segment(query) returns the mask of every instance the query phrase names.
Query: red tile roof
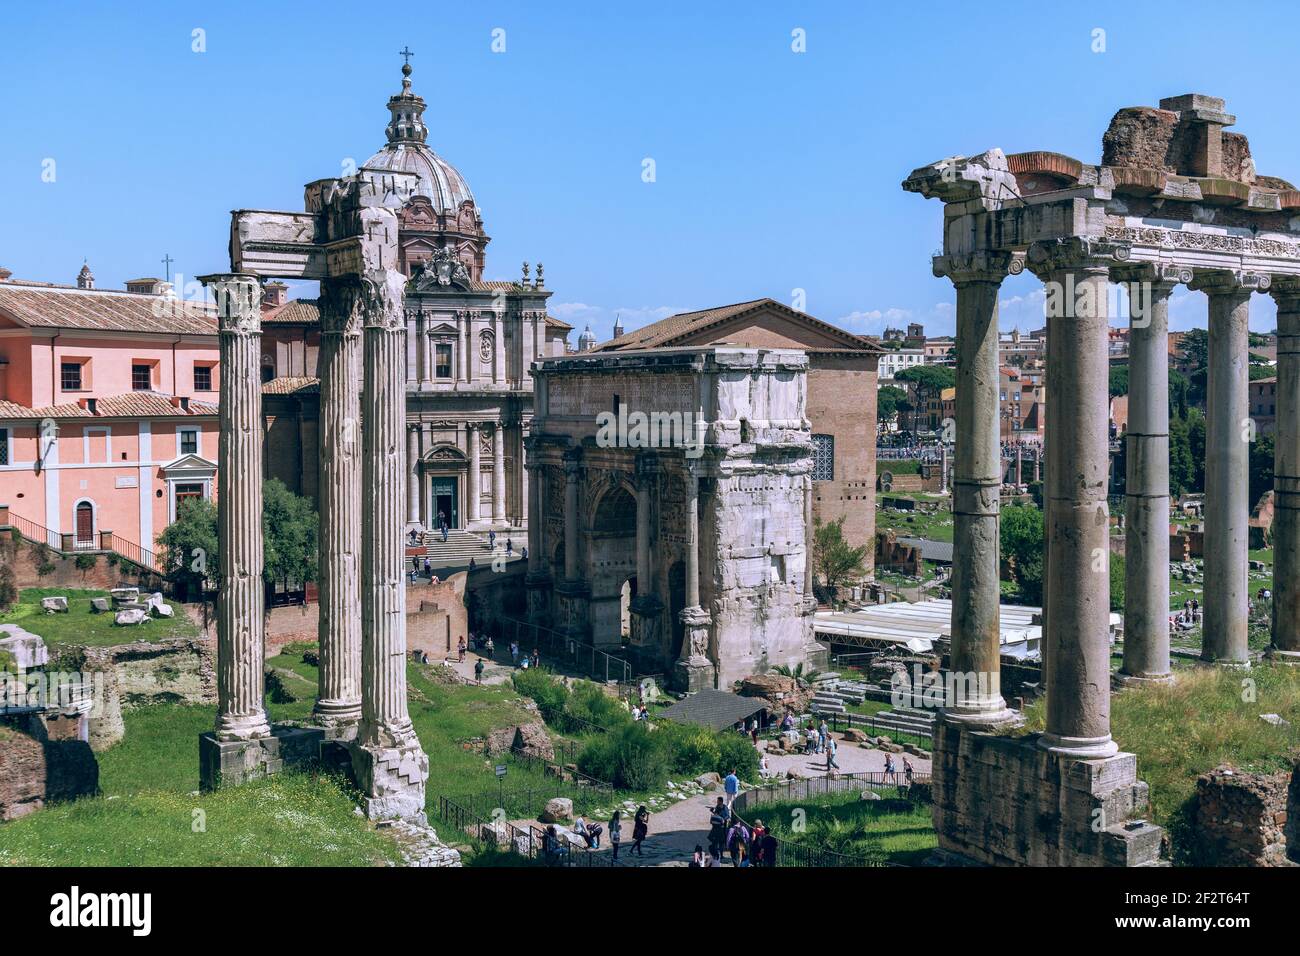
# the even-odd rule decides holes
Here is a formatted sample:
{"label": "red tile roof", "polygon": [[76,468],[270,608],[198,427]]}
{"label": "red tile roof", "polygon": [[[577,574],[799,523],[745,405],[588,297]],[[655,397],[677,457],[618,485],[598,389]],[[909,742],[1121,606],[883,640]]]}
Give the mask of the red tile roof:
{"label": "red tile roof", "polygon": [[124,332],[211,335],[217,335],[217,321],[214,308],[209,304],[168,297],[103,290],[91,290],[7,280],[0,282],[0,314],[25,327]]}
{"label": "red tile roof", "polygon": [[285,395],[315,392],[319,392],[319,379],[311,377],[293,377],[286,376],[274,378],[263,384],[262,389],[264,395]]}
{"label": "red tile roof", "polygon": [[155,392],[141,391],[95,399],[95,412],[90,412],[88,400],[84,408],[80,402],[33,408],[7,401],[0,401],[0,419],[133,418],[215,416],[219,413],[217,404],[190,399],[188,411],[175,402],[172,396]]}

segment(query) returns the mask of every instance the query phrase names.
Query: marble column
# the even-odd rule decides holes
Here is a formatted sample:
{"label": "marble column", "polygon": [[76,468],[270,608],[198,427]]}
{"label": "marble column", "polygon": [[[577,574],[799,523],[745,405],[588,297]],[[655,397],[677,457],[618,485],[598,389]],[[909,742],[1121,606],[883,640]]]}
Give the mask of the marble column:
{"label": "marble column", "polygon": [[1126,444],[1124,655],[1117,680],[1122,684],[1171,683],[1169,644],[1170,581],[1169,554],[1170,489],[1169,485],[1168,300],[1178,281],[1190,281],[1191,275],[1164,274],[1149,266],[1116,271],[1115,278],[1128,284],[1130,312],[1128,414]]}
{"label": "marble column", "polygon": [[351,758],[358,783],[365,794],[368,817],[423,819],[428,762],[416,736],[408,712],[406,673],[406,597],[401,493],[405,474],[405,393],[402,366],[404,330],[401,322],[405,277],[394,269],[368,271],[363,280],[365,388],[363,396],[364,446],[362,473],[362,716]]}
{"label": "marble column", "polygon": [[542,506],[541,471],[540,466],[529,463],[527,469],[530,474],[528,507],[530,519],[528,523],[527,536],[529,550],[527,566],[529,574],[538,574],[543,570],[542,547],[542,528],[543,520],[541,516]]}
{"label": "marble column", "polygon": [[1248,666],[1248,596],[1249,446],[1254,434],[1249,422],[1248,385],[1248,303],[1253,288],[1267,288],[1268,277],[1224,272],[1201,272],[1189,286],[1209,296],[1209,337],[1206,398],[1207,415],[1206,434],[1203,624],[1201,660],[1228,665]]}
{"label": "marble column", "polygon": [[419,470],[420,450],[418,425],[408,426],[407,431],[407,529],[421,530],[420,517],[420,477]]}
{"label": "marble column", "polygon": [[324,279],[320,285],[321,336],[318,363],[320,398],[319,425],[319,536],[320,548],[318,586],[319,697],[313,712],[321,722],[340,731],[339,736],[352,736],[361,711],[360,677],[361,639],[359,570],[361,538],[360,383],[355,371],[359,364],[362,330],[361,285],[357,277]]}
{"label": "marble column", "polygon": [[998,527],[1002,470],[999,422],[999,381],[998,293],[1012,261],[1007,253],[935,257],[934,273],[950,278],[957,290],[955,459],[953,480],[954,558],[952,578],[952,630],[950,670],[956,676],[944,707],[944,719],[985,726],[1014,719],[1000,692],[1000,551]]}
{"label": "marble column", "polygon": [[506,520],[506,504],[505,497],[506,483],[504,457],[504,429],[501,421],[494,424],[493,435],[492,507],[492,519],[494,524],[503,524]]}
{"label": "marble column", "polygon": [[685,633],[680,656],[675,666],[674,677],[679,688],[691,691],[714,687],[716,669],[709,655],[709,646],[711,615],[701,606],[700,583],[699,479],[693,472],[684,476],[687,488],[686,513],[686,554],[685,607],[679,614]]}
{"label": "marble column", "polygon": [[651,496],[654,485],[654,473],[648,460],[638,457],[636,475],[636,566],[638,595],[653,593],[654,588],[651,579],[651,549],[650,545],[651,529]]}
{"label": "marble column", "polygon": [[815,583],[815,572],[813,556],[813,541],[815,528],[813,512],[814,483],[810,473],[805,479],[804,494],[804,558],[803,591],[804,600],[815,608],[816,602],[814,583]]}
{"label": "marble column", "polygon": [[458,314],[458,358],[459,372],[458,376],[459,381],[468,383],[469,379],[469,351],[470,341],[469,324],[470,320],[469,313],[463,311]]}
{"label": "marble column", "polygon": [[1274,549],[1272,638],[1268,656],[1278,660],[1300,664],[1300,279],[1292,278],[1277,280],[1272,290],[1277,307],[1278,332],[1275,431],[1273,545]]}
{"label": "marble column", "polygon": [[260,286],[256,277],[238,274],[218,274],[199,277],[215,296],[218,315],[221,400],[219,414],[218,481],[219,592],[217,602],[217,711],[215,734],[218,741],[245,741],[271,735],[264,704],[264,610],[262,500],[264,427],[262,415],[261,368]]}
{"label": "marble column", "polygon": [[493,359],[493,383],[500,385],[506,382],[505,366],[505,355],[506,341],[504,325],[504,311],[499,308],[494,308],[492,315],[494,344]]}
{"label": "marble column", "polygon": [[416,369],[415,378],[417,384],[422,383],[428,378],[426,347],[427,343],[425,313],[421,310],[416,313],[415,336]]}
{"label": "marble column", "polygon": [[481,520],[481,447],[480,430],[478,424],[470,423],[467,427],[468,456],[469,460],[467,480],[468,498],[467,521],[472,524]]}
{"label": "marble column", "polygon": [[1108,404],[1109,367],[1107,297],[1109,270],[1126,250],[1085,238],[1035,243],[1028,252],[1035,271],[1045,280],[1050,361],[1047,380],[1051,435],[1045,493],[1048,546],[1046,592],[1051,595],[1050,615],[1045,633],[1045,669],[1047,686],[1046,731],[1038,743],[1058,754],[1088,759],[1109,757],[1119,751],[1110,734],[1109,555],[1108,469],[1109,465]]}
{"label": "marble column", "polygon": [[580,581],[579,549],[580,545],[580,486],[581,460],[566,453],[565,462],[565,473],[566,477],[564,527],[565,557],[564,577],[567,583],[574,584]]}

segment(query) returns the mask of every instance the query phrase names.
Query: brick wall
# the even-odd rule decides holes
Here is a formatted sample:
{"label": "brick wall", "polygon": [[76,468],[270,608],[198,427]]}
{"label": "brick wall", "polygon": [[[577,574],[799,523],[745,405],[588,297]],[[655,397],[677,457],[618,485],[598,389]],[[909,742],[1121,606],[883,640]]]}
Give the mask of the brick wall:
{"label": "brick wall", "polygon": [[121,586],[137,586],[150,592],[162,589],[161,577],[122,560],[115,566],[109,563],[109,556],[105,554],[92,555],[96,559],[93,567],[85,571],[77,568],[75,556],[65,557],[51,549],[46,549],[45,554],[54,567],[52,572],[41,576],[37,570],[41,563],[35,545],[11,531],[0,531],[0,562],[13,568],[18,589],[40,587],[112,589]]}
{"label": "brick wall", "polygon": [[98,766],[89,745],[81,740],[58,734],[52,737],[40,716],[0,721],[0,820],[11,820],[42,808],[48,801],[72,799],[98,792]]}
{"label": "brick wall", "polygon": [[[844,533],[847,541],[854,546],[868,545],[868,555],[874,555],[876,466],[875,451],[877,395],[876,357],[872,355],[844,357],[812,354],[808,376],[808,414],[814,434],[831,434],[835,440],[834,481],[815,481],[813,508],[815,518],[827,524],[844,516]],[[866,577],[871,577],[875,568],[869,556]]]}
{"label": "brick wall", "polygon": [[[1294,864],[1288,857],[1287,827],[1290,813],[1300,813],[1293,770],[1269,774],[1243,772],[1227,766],[1221,766],[1197,779],[1194,818],[1196,822],[1193,862],[1201,866],[1289,866]],[[1300,846],[1291,855],[1300,859]]]}

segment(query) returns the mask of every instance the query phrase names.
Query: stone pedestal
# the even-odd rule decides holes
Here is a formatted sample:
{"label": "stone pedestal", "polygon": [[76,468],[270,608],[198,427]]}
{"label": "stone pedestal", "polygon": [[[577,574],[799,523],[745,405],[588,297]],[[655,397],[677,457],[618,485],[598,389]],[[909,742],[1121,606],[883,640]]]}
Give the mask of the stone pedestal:
{"label": "stone pedestal", "polygon": [[1009,737],[939,721],[935,726],[933,757],[933,816],[942,860],[949,865],[965,863],[999,866],[1145,866],[1158,864],[1162,830],[1146,821],[1148,793],[1146,784],[1136,778],[1136,758],[1127,752],[1089,761],[1066,756],[1040,746],[1040,735]]}
{"label": "stone pedestal", "polygon": [[308,764],[318,759],[325,732],[315,728],[276,727],[269,736],[248,740],[222,740],[214,733],[200,734],[200,789],[207,792],[233,786],[277,773],[286,768]]}
{"label": "stone pedestal", "polygon": [[[529,571],[525,577],[528,622],[538,625],[550,626],[552,622],[550,600],[552,581],[550,574],[541,571],[535,572]],[[530,562],[533,553],[530,549]]]}
{"label": "stone pedestal", "polygon": [[369,819],[400,819],[422,824],[428,823],[425,813],[425,786],[429,773],[428,759],[411,733],[413,738],[391,747],[359,746],[351,748],[352,768],[354,780],[364,793],[364,809]]}
{"label": "stone pedestal", "polygon": [[708,657],[711,616],[702,607],[686,607],[681,613],[681,620],[685,628],[682,656],[675,664],[673,675],[675,688],[681,691],[692,692],[716,687],[717,671],[715,663]]}
{"label": "stone pedestal", "polygon": [[638,594],[630,603],[630,644],[637,668],[643,672],[659,672],[665,663],[665,640],[662,624],[665,608],[663,602],[653,594]]}

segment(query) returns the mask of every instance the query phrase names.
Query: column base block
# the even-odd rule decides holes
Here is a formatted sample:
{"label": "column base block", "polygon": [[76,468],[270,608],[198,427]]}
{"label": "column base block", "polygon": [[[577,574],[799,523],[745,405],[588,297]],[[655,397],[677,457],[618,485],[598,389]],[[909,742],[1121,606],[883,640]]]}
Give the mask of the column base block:
{"label": "column base block", "polygon": [[1112,674],[1111,683],[1113,689],[1138,688],[1156,686],[1170,686],[1176,681],[1172,672],[1161,675],[1131,675],[1121,671]]}
{"label": "column base block", "polygon": [[1004,701],[999,698],[1000,707],[978,710],[965,710],[945,708],[940,712],[939,719],[945,722],[974,730],[1000,728],[1023,725],[1024,721],[1022,714],[1006,706]]}
{"label": "column base block", "polygon": [[349,740],[355,737],[361,713],[360,702],[350,703],[319,700],[314,708],[312,716],[313,721],[321,727],[327,740]]}
{"label": "column base block", "polygon": [[416,740],[399,746],[390,747],[353,741],[348,745],[353,779],[365,795],[363,808],[370,820],[404,820],[427,826],[425,811],[425,786],[429,773],[428,759]]}
{"label": "column base block", "polygon": [[284,768],[302,765],[319,759],[320,745],[324,738],[323,730],[314,728],[274,727],[270,736],[246,740],[219,740],[212,731],[199,736],[200,789],[207,792],[241,785],[249,781],[281,772]]}
{"label": "column base block", "polygon": [[1009,736],[940,721],[935,726],[933,754],[933,816],[939,845],[938,862],[948,865],[1023,866],[1158,866],[1163,831],[1146,820],[1148,793],[1146,784],[1137,779],[1136,757],[1125,752],[1087,761],[1044,748],[1040,735]]}
{"label": "column base block", "polygon": [[717,669],[713,662],[705,658],[692,658],[676,661],[673,672],[673,686],[676,691],[691,693],[706,689],[712,689],[716,686]]}
{"label": "column base block", "polygon": [[1300,651],[1283,650],[1271,646],[1265,650],[1265,658],[1274,663],[1295,666],[1300,666]]}

